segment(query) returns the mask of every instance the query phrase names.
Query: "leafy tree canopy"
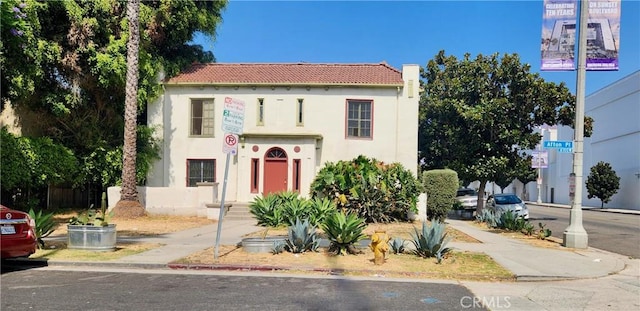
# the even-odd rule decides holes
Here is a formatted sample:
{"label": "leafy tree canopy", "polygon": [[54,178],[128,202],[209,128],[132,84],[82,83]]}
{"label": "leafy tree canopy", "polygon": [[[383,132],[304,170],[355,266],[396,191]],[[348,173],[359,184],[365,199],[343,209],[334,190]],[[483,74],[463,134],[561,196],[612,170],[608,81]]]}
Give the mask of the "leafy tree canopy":
{"label": "leafy tree canopy", "polygon": [[613,169],[610,164],[602,161],[600,161],[595,166],[591,167],[589,176],[587,177],[586,186],[588,193],[588,198],[590,199],[595,197],[601,200],[601,209],[604,205],[604,203],[608,203],[613,195],[618,192],[620,184],[620,178]]}
{"label": "leafy tree canopy", "polygon": [[[533,149],[541,138],[535,128],[544,124],[554,124],[573,125],[575,98],[564,84],[557,84],[544,81],[539,75],[531,72],[529,64],[521,64],[518,54],[492,55],[486,56],[481,54],[474,58],[467,54],[461,59],[447,55],[441,51],[420,71],[424,89],[420,102],[419,149],[426,168],[450,168],[457,172],[461,180],[469,181],[480,180],[482,190],[487,181],[520,178],[527,179],[531,178],[531,170],[526,163],[530,163],[530,157],[523,151]],[[590,135],[592,119],[586,117],[585,132]],[[481,209],[483,192],[479,191],[479,209]]]}
{"label": "leafy tree canopy", "polygon": [[[87,180],[101,175],[105,170],[93,170],[109,165],[103,156],[93,157],[97,154],[114,153],[122,146],[128,28],[126,13],[126,2],[117,0],[73,0],[63,1],[3,0],[1,5],[2,29],[2,42],[0,58],[2,101],[38,114],[37,122],[28,126],[38,129],[40,134],[73,150],[85,167],[79,168]],[[211,52],[203,51],[202,46],[189,44],[197,31],[214,36],[227,1],[168,0],[143,1],[140,6],[140,36],[138,94],[138,105],[143,113],[147,103],[157,97],[161,91],[158,81],[163,75],[173,76],[193,62],[210,62],[215,60]],[[138,124],[145,124],[145,114],[140,112]],[[152,147],[145,150],[158,150]]]}

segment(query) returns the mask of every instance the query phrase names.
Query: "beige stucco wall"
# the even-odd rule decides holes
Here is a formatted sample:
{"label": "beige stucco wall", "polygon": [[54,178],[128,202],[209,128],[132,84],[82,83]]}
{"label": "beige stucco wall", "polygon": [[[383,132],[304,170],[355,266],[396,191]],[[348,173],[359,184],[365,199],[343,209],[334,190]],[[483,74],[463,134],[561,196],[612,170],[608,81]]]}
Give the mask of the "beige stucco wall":
{"label": "beige stucco wall", "polygon": [[[148,187],[186,188],[186,159],[216,158],[216,178],[222,191],[226,155],[222,152],[223,138],[221,127],[224,97],[231,97],[245,102],[244,132],[247,136],[240,144],[237,155],[231,157],[225,201],[249,201],[258,195],[250,192],[251,158],[260,158],[260,191],[262,191],[265,152],[272,147],[280,147],[288,154],[289,190],[292,184],[292,159],[301,159],[301,195],[307,195],[315,174],[325,163],[351,159],[361,154],[386,162],[399,162],[416,174],[417,154],[419,65],[408,65],[403,67],[404,87],[373,87],[275,86],[242,86],[238,87],[190,86],[166,86],[164,94],[157,102],[149,105],[148,122],[159,129],[157,133],[163,141],[162,159],[156,163],[148,179]],[[347,99],[360,99],[373,100],[373,139],[346,139],[346,103]],[[191,98],[215,98],[215,138],[195,138],[188,135]],[[298,97],[304,99],[304,126],[296,126],[296,106]],[[265,115],[263,126],[257,126],[257,110],[258,98],[264,98]],[[295,146],[301,149],[295,153]]]}

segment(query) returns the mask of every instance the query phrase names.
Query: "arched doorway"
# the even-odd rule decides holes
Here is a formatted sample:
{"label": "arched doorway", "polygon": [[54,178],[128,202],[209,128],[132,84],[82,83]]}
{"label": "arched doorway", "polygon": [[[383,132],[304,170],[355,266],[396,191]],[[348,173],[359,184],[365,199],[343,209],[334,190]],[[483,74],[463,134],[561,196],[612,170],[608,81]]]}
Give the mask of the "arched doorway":
{"label": "arched doorway", "polygon": [[276,147],[270,149],[265,153],[264,176],[264,186],[263,193],[264,195],[275,192],[287,191],[288,175],[287,154],[283,149]]}

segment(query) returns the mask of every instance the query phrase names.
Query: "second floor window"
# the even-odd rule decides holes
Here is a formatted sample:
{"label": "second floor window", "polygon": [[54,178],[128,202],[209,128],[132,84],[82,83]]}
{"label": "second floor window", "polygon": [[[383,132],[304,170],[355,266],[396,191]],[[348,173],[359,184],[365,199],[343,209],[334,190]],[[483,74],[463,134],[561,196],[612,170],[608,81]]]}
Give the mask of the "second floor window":
{"label": "second floor window", "polygon": [[300,99],[297,99],[296,112],[296,126],[303,126],[304,124],[304,117],[303,113],[304,109],[304,101],[302,98],[298,98]]}
{"label": "second floor window", "polygon": [[347,137],[364,138],[372,138],[372,101],[368,100],[347,100]]}
{"label": "second floor window", "polygon": [[263,126],[264,124],[264,99],[262,98],[258,98],[257,107],[257,125],[259,126]]}
{"label": "second floor window", "polygon": [[214,134],[214,99],[191,99],[191,121],[190,136],[203,136],[212,137]]}

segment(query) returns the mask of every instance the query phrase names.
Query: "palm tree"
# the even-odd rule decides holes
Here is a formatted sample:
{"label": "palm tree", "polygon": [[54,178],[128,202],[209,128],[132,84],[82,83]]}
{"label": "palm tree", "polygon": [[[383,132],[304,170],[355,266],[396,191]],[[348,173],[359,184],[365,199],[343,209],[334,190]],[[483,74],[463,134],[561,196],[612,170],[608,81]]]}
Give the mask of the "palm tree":
{"label": "palm tree", "polygon": [[122,183],[121,197],[114,209],[114,213],[116,217],[137,217],[145,215],[144,207],[139,203],[136,185],[136,132],[137,104],[138,72],[139,28],[139,12],[140,0],[127,0],[127,15],[129,22],[129,39],[127,45],[127,64],[126,83],[125,114],[123,158]]}

